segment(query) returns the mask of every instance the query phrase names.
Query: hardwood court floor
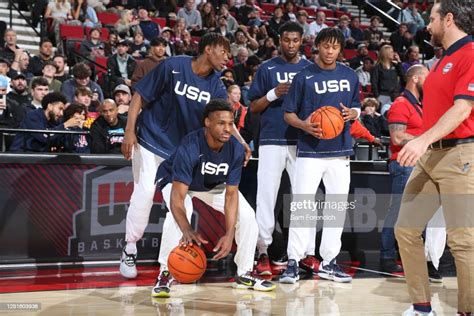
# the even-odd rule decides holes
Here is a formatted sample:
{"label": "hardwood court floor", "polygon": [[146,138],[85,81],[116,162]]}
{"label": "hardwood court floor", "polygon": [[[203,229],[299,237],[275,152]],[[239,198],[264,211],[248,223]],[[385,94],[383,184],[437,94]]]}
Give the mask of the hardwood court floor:
{"label": "hardwood court floor", "polygon": [[[232,289],[231,283],[201,283],[197,285],[173,285],[172,298],[166,299],[152,299],[150,295],[151,286],[123,286],[111,288],[101,288],[13,293],[0,294],[0,314],[60,316],[69,315],[197,315],[294,315],[399,315],[410,306],[404,279],[390,278],[357,278],[347,285],[323,280],[303,280],[295,285],[279,284],[275,292],[262,292]],[[433,306],[439,315],[454,315],[456,311],[457,291],[456,278],[446,276],[442,284],[431,285]],[[33,311],[8,311],[4,303],[41,303],[40,309]]]}

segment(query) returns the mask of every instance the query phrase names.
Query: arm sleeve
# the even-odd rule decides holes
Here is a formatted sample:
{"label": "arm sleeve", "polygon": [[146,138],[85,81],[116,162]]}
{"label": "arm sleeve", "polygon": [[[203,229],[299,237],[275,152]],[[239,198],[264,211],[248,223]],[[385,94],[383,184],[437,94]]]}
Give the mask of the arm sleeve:
{"label": "arm sleeve", "polygon": [[149,103],[153,101],[158,97],[159,97],[168,84],[169,80],[169,63],[167,59],[166,59],[152,70],[135,85],[135,89],[146,102]]}
{"label": "arm sleeve", "polygon": [[458,99],[464,99],[474,101],[474,60],[471,53],[471,57],[463,59],[463,64],[457,67],[458,72],[457,73],[455,86],[454,93],[454,101]]}
{"label": "arm sleeve", "polygon": [[226,185],[239,185],[241,179],[241,175],[244,158],[244,149],[242,145],[240,144],[236,144],[237,149],[238,148],[235,152],[235,157],[232,163],[232,165],[229,173],[227,178]]}

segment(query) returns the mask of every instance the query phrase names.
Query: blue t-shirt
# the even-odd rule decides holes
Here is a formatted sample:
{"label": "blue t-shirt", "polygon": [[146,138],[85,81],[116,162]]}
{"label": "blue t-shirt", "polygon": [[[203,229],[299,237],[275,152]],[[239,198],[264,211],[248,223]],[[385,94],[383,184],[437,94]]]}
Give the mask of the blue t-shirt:
{"label": "blue t-shirt", "polygon": [[[283,111],[291,113],[296,113],[299,118],[303,120],[310,116],[312,112],[321,107],[326,106],[333,106],[341,110],[340,103],[350,108],[360,108],[359,91],[359,84],[357,75],[352,69],[337,62],[336,68],[332,70],[323,70],[316,64],[312,64],[303,69],[300,73],[295,76],[289,91],[284,100],[283,105]],[[333,139],[326,140],[316,138],[311,135],[299,130],[297,157],[339,157],[353,155],[352,142],[352,138],[350,134],[350,123],[346,121],[344,129],[340,135]]]}
{"label": "blue t-shirt", "polygon": [[226,90],[220,78],[220,73],[215,71],[205,78],[196,75],[192,70],[192,57],[188,56],[169,57],[163,61],[135,85],[135,89],[148,104],[143,109],[139,116],[137,125],[138,129],[137,137],[139,144],[163,158],[168,158],[178,145],[184,136],[202,126],[202,115],[204,107],[211,99],[218,98],[228,99]]}
{"label": "blue t-shirt", "polygon": [[211,190],[222,184],[231,185],[238,185],[240,182],[241,174],[244,158],[244,148],[233,135],[230,140],[224,144],[220,151],[216,152],[210,149],[205,138],[204,127],[185,136],[175,152],[159,166],[156,177],[158,185],[161,189],[173,181],[181,182],[189,186],[189,191],[200,192],[206,192]]}
{"label": "blue t-shirt", "polygon": [[[288,63],[280,57],[274,57],[261,65],[256,73],[250,88],[248,95],[249,100],[254,101],[266,95],[268,91],[274,88],[279,84],[293,80],[294,76],[305,67],[311,64],[307,59],[301,59],[297,64]],[[283,96],[278,99],[270,103],[266,109],[260,113],[260,145],[296,145],[297,141],[297,130],[287,124],[284,120],[284,113],[282,109],[282,105],[284,97]]]}

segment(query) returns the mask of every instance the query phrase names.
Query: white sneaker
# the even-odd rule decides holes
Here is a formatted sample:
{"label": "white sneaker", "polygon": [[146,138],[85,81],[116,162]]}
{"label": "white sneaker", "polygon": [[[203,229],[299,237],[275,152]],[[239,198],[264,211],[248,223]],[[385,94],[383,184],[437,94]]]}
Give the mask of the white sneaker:
{"label": "white sneaker", "polygon": [[431,312],[427,313],[423,312],[415,311],[413,305],[411,307],[402,314],[402,316],[435,316],[437,315],[435,311],[433,309]]}
{"label": "white sneaker", "polygon": [[124,247],[122,252],[120,266],[120,272],[123,277],[131,279],[136,278],[138,273],[137,271],[136,264],[136,254],[130,254],[126,253],[125,248],[126,247]]}

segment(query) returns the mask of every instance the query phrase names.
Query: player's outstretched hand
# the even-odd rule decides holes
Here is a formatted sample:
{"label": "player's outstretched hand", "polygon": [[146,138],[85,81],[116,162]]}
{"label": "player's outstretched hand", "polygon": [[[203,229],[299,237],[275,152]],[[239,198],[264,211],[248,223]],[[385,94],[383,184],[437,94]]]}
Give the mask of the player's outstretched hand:
{"label": "player's outstretched hand", "polygon": [[124,156],[126,160],[130,160],[132,156],[132,154],[134,147],[137,148],[137,138],[135,132],[131,131],[126,131],[124,137],[121,147],[121,151]]}
{"label": "player's outstretched hand", "polygon": [[342,112],[343,118],[345,122],[356,119],[358,116],[358,111],[354,109],[346,107],[344,104],[340,103],[341,108]]}
{"label": "player's outstretched hand", "polygon": [[183,232],[183,235],[180,242],[180,245],[184,246],[188,245],[192,245],[195,243],[200,246],[202,244],[206,244],[209,242],[203,238],[199,233],[197,233],[191,229]]}
{"label": "player's outstretched hand", "polygon": [[317,123],[312,123],[311,120],[311,114],[303,123],[302,129],[309,134],[317,138],[321,138],[322,136],[322,129],[321,129],[319,124]]}
{"label": "player's outstretched hand", "polygon": [[216,260],[226,257],[229,253],[232,247],[233,241],[233,236],[231,235],[227,235],[227,234],[222,237],[221,237],[213,250],[213,251],[218,253],[212,258]]}
{"label": "player's outstretched hand", "polygon": [[241,144],[244,146],[245,152],[244,167],[247,166],[248,163],[252,155],[252,152],[250,146],[245,142]]}
{"label": "player's outstretched hand", "polygon": [[412,167],[416,164],[419,159],[426,151],[429,145],[422,137],[418,137],[420,138],[415,138],[407,142],[402,148],[397,157],[397,162],[403,167]]}

